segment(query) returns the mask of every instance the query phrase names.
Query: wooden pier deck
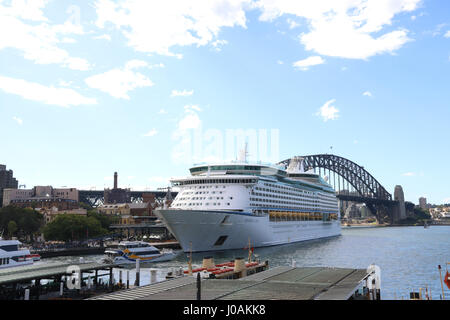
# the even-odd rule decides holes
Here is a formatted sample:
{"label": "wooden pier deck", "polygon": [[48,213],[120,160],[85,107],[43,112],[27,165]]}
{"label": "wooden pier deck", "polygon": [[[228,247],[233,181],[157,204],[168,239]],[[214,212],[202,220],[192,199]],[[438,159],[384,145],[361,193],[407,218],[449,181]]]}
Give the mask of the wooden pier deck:
{"label": "wooden pier deck", "polygon": [[[370,275],[363,269],[330,268],[320,267],[305,267],[301,268],[291,267],[278,267],[236,280],[214,279],[202,279],[201,284],[201,296],[203,300],[326,300],[348,300],[358,288],[362,287],[363,281]],[[197,291],[195,278],[186,276],[131,289],[93,297],[89,300],[195,300]]]}

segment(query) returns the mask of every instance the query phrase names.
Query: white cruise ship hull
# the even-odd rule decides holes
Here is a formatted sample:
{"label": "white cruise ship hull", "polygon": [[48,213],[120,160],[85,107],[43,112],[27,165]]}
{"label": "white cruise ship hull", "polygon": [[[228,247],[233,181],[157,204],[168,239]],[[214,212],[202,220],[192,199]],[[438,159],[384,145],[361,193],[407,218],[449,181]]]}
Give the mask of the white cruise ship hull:
{"label": "white cruise ship hull", "polygon": [[179,242],[184,252],[220,251],[247,247],[250,238],[252,247],[263,247],[337,236],[341,234],[341,229],[339,220],[325,222],[321,221],[270,221],[268,215],[262,216],[256,216],[239,212],[168,209],[161,209],[154,212],[160,218]]}

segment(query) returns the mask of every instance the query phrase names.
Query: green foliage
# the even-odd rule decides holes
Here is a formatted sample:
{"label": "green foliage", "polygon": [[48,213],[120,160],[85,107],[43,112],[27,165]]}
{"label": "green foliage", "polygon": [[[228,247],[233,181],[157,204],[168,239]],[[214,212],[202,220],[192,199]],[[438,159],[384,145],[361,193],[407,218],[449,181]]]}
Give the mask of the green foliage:
{"label": "green foliage", "polygon": [[415,207],[414,210],[414,215],[418,220],[431,219],[431,215],[429,214],[428,210],[425,210],[419,207]]}
{"label": "green foliage", "polygon": [[87,210],[93,210],[93,207],[87,203],[83,202],[79,202],[79,206],[82,208],[86,209]]}
{"label": "green foliage", "polygon": [[27,236],[31,236],[31,238],[34,233],[38,232],[44,221],[43,216],[35,210],[27,208],[20,208],[12,206],[8,206],[0,209],[0,230],[7,230],[11,232],[9,226],[13,227],[11,223],[13,221],[16,225],[16,230],[14,233],[21,237]]}
{"label": "green foliage", "polygon": [[117,216],[108,215],[103,213],[100,213],[95,210],[91,209],[93,210],[88,210],[87,215],[88,217],[92,217],[98,220],[101,224],[102,228],[106,229],[108,230],[111,224],[116,224],[118,223],[120,218]]}
{"label": "green foliage", "polygon": [[11,237],[14,235],[18,228],[17,225],[17,223],[13,220],[8,223],[8,232]]}
{"label": "green foliage", "polygon": [[107,229],[103,228],[99,220],[91,216],[83,216],[67,214],[63,214],[57,216],[54,220],[46,225],[43,229],[44,236],[46,240],[68,241],[73,240],[84,240],[88,238],[101,236],[108,233]]}
{"label": "green foliage", "polygon": [[431,220],[431,216],[428,211],[429,210],[425,210],[419,207],[415,207],[412,209],[413,215],[408,217],[400,222],[400,224],[407,225],[422,225],[424,222],[424,220]]}

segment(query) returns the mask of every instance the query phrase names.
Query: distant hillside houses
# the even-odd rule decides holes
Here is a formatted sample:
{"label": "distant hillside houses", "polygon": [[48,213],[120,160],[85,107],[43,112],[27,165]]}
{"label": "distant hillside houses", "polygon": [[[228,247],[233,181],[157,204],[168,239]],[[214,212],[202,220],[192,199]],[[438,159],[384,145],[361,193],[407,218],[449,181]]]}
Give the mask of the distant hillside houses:
{"label": "distant hillside houses", "polygon": [[445,206],[447,207],[442,207],[430,208],[429,210],[430,214],[434,220],[435,219],[439,220],[442,219],[449,219],[450,221],[450,206]]}

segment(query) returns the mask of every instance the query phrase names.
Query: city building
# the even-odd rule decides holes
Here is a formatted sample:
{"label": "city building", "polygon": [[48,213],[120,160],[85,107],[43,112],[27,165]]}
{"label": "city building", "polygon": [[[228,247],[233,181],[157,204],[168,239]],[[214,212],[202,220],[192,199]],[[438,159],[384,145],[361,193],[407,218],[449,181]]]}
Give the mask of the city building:
{"label": "city building", "polygon": [[119,224],[136,224],[148,222],[150,220],[155,220],[155,216],[153,212],[157,205],[155,201],[154,202],[128,203],[104,204],[97,208],[97,212],[109,215],[115,215],[120,217]]}
{"label": "city building", "polygon": [[18,181],[17,179],[13,177],[13,171],[11,170],[6,170],[6,165],[4,165],[0,164],[0,207],[2,207],[3,203],[3,197],[4,189],[17,189],[18,187]]}
{"label": "city building", "polygon": [[347,207],[346,211],[345,212],[345,218],[350,219],[366,219],[372,216],[372,215],[368,207],[364,204],[355,203],[351,203],[351,205]]}
{"label": "city building", "polygon": [[419,207],[423,209],[427,209],[427,199],[423,197],[420,197],[419,200]]}
{"label": "city building", "polygon": [[109,188],[104,190],[104,203],[110,204],[121,203],[131,203],[131,194],[130,189],[124,189],[118,188],[118,176],[116,171],[114,174],[114,187],[113,189],[109,189]]}
{"label": "city building", "polygon": [[54,188],[51,186],[36,186],[32,189],[4,189],[3,194],[3,206],[12,205],[21,207],[45,208],[49,209],[56,206],[59,210],[70,210],[79,208],[79,196],[77,188]]}
{"label": "city building", "polygon": [[48,208],[36,208],[35,210],[43,214],[44,218],[46,224],[51,222],[58,216],[62,214],[79,215],[86,216],[87,214],[87,210],[82,208],[79,208],[67,210],[59,210],[58,207],[52,206],[54,207]]}
{"label": "city building", "polygon": [[450,221],[450,207],[440,206],[435,208],[430,208],[430,214],[432,218],[432,219],[441,220],[446,220]]}
{"label": "city building", "polygon": [[97,206],[97,211],[104,214],[111,215],[116,215],[121,216],[130,214],[130,207],[128,203],[120,203],[110,204],[106,203],[102,205],[98,207]]}

